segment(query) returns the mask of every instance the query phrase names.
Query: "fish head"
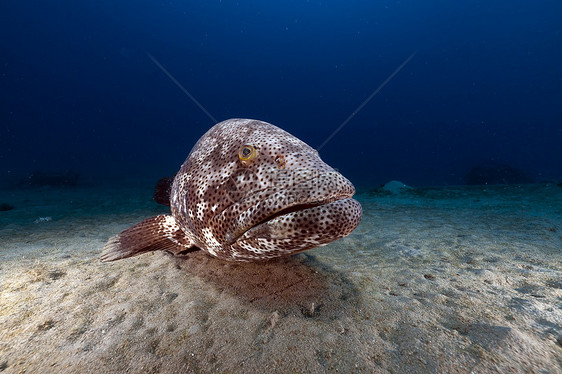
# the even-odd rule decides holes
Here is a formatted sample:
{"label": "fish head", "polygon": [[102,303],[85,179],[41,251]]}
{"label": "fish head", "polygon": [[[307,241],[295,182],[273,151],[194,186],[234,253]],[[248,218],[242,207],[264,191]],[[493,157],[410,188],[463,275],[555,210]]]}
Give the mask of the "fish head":
{"label": "fish head", "polygon": [[360,222],[362,213],[361,205],[351,197],[356,193],[352,183],[323,161],[316,150],[287,132],[271,124],[262,121],[243,119],[233,119],[219,123],[209,130],[196,144],[174,179],[170,200],[173,216],[193,242],[212,255],[229,260],[248,261],[263,260],[295,253],[327,244],[352,232]]}

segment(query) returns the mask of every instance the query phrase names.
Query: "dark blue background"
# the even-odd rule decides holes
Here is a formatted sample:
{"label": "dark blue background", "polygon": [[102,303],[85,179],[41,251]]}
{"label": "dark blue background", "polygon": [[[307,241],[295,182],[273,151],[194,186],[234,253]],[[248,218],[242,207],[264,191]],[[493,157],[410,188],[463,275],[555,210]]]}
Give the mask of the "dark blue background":
{"label": "dark blue background", "polygon": [[276,124],[317,148],[408,56],[418,53],[320,152],[322,158],[358,185],[375,185],[395,178],[409,184],[461,184],[472,165],[491,159],[527,170],[538,180],[561,180],[562,172],[562,1],[453,1],[319,1],[232,1],[226,0],[174,1],[8,1],[0,2],[0,178],[9,179],[36,170],[52,171],[74,169],[87,178],[154,178],[175,173],[197,139],[214,123],[175,86],[146,55],[147,50],[219,120],[235,117],[257,118]]}

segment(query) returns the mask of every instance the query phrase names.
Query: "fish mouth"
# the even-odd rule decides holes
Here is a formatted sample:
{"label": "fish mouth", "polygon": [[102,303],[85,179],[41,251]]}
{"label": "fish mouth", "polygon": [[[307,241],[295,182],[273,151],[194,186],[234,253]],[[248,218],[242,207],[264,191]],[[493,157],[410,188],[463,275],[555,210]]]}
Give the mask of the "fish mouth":
{"label": "fish mouth", "polygon": [[338,172],[333,171],[319,175],[316,179],[307,180],[287,188],[273,187],[258,194],[248,194],[246,198],[240,200],[213,218],[215,224],[224,228],[224,236],[218,241],[230,246],[243,235],[250,230],[276,220],[289,219],[292,215],[307,216],[299,219],[308,222],[313,222],[322,218],[322,214],[330,212],[333,208],[328,208],[333,204],[343,200],[351,199],[355,192],[353,185]]}
{"label": "fish mouth", "polygon": [[[310,218],[320,214],[332,214],[337,210],[341,215],[341,206],[358,203],[352,199],[353,194],[346,194],[344,195],[332,196],[323,200],[314,201],[303,203],[298,203],[287,206],[267,216],[251,225],[247,225],[244,229],[236,233],[236,236],[227,236],[231,245],[242,239],[257,235],[263,238],[281,238],[288,239],[284,230],[285,225],[284,221],[290,222],[296,216],[309,223],[320,218]],[[335,237],[325,241],[326,243],[338,239]],[[259,233],[267,230],[267,234]],[[294,225],[294,222],[288,225]],[[272,231],[271,228],[277,228]],[[340,208],[336,208],[339,204]],[[346,236],[347,234],[338,237]]]}
{"label": "fish mouth", "polygon": [[[315,201],[311,202],[292,205],[280,210],[260,221],[251,227],[249,227],[246,231],[250,230],[253,228],[273,220],[279,217],[288,215],[292,213],[304,211],[309,209],[318,207],[326,205],[334,202],[352,197],[354,195],[340,195],[342,196],[328,198],[324,200],[320,201]],[[240,235],[241,237],[245,232]]]}
{"label": "fish mouth", "polygon": [[290,255],[325,245],[349,235],[360,223],[362,216],[362,208],[360,203],[349,195],[334,199],[329,202],[322,202],[299,204],[285,208],[266,218],[244,232],[233,245],[237,252],[237,256],[242,260],[268,259],[284,255]]}

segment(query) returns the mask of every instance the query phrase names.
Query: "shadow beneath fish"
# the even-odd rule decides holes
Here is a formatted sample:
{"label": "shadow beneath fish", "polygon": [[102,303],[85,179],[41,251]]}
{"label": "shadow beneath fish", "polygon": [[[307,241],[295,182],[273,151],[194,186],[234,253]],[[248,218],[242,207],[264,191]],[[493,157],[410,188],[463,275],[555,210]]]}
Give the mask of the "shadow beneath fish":
{"label": "shadow beneath fish", "polygon": [[342,273],[331,268],[327,265],[316,260],[314,256],[303,253],[266,262],[252,263],[237,263],[221,261],[207,255],[202,251],[180,258],[171,256],[175,262],[177,268],[192,276],[196,276],[213,285],[218,291],[239,299],[242,302],[266,311],[277,312],[284,314],[299,313],[308,318],[329,319],[335,319],[347,314],[350,308],[357,309],[360,303],[359,293],[354,284]]}

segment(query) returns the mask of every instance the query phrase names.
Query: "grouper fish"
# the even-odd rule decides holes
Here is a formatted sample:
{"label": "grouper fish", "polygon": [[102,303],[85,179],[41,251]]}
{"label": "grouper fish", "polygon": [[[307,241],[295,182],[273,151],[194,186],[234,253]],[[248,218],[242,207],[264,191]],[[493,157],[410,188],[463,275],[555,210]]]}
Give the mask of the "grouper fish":
{"label": "grouper fish", "polygon": [[169,190],[169,204],[172,215],[159,215],[145,220],[123,231],[109,240],[101,255],[101,261],[108,262],[162,249],[180,257],[194,250],[202,250],[215,257],[231,261],[260,261],[293,254],[324,245],[348,235],[358,226],[362,216],[361,204],[352,198],[356,190],[351,182],[321,160],[316,150],[287,132],[269,123],[247,119],[231,119],[216,124],[200,138],[175,176]]}

